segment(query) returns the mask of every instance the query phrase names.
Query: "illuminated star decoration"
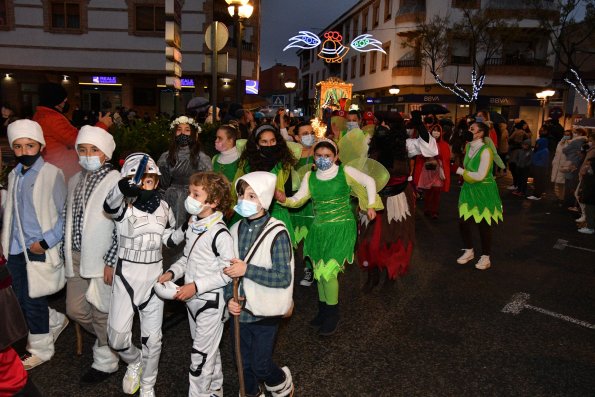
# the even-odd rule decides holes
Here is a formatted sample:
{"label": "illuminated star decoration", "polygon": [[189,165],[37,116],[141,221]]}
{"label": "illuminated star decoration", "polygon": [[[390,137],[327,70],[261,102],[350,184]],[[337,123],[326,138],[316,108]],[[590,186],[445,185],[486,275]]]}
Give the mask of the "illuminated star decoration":
{"label": "illuminated star decoration", "polygon": [[[299,31],[299,35],[294,36],[287,41],[291,42],[285,47],[283,51],[293,48],[298,48],[308,50],[316,48],[322,44],[322,49],[317,55],[328,63],[340,63],[347,54],[350,49],[341,43],[343,37],[338,31],[329,31],[324,34],[325,41],[321,42],[320,38],[311,32],[305,31]],[[350,47],[357,51],[362,52],[378,51],[386,54],[380,41],[376,39],[370,34],[363,34],[354,38],[350,43]]]}

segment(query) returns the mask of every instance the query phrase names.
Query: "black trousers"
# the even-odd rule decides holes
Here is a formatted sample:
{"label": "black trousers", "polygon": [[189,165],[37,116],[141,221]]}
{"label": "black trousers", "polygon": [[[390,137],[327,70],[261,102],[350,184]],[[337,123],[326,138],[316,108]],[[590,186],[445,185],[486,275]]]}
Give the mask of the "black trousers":
{"label": "black trousers", "polygon": [[476,223],[472,216],[466,220],[460,217],[459,227],[465,250],[466,249],[473,249],[473,242],[472,231],[475,226],[476,224],[479,230],[482,250],[480,254],[489,256],[491,251],[492,229],[490,225],[483,219],[480,223]]}

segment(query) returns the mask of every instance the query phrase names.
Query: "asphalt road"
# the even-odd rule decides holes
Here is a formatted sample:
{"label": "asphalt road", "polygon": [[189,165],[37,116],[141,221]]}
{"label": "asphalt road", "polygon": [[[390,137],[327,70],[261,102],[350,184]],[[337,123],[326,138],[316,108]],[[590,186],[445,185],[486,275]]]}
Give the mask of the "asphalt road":
{"label": "asphalt road", "polygon": [[[568,240],[568,244],[595,250],[595,237],[577,234],[572,215],[550,198],[536,202],[521,200],[502,189],[505,222],[495,228],[491,270],[479,271],[471,265],[456,265],[461,246],[458,230],[456,205],[459,188],[443,196],[441,217],[435,221],[425,218],[419,207],[417,211],[417,243],[410,272],[395,283],[376,289],[366,296],[359,291],[366,278],[356,265],[349,266],[340,280],[342,320],[337,335],[327,339],[321,338],[306,324],[316,311],[316,288],[295,287],[295,313],[280,329],[275,355],[277,363],[290,366],[296,386],[296,396],[592,396],[595,392],[595,264],[593,252],[567,247],[562,250],[553,248],[558,239]],[[94,387],[79,387],[78,379],[91,364],[92,336],[86,336],[83,356],[75,356],[74,326],[69,326],[58,340],[55,358],[30,372],[34,380],[46,396],[120,396],[124,363],[116,375]],[[185,396],[188,389],[187,373],[191,343],[187,320],[183,320],[164,331],[164,340],[156,391],[158,396]],[[238,388],[230,348],[231,340],[226,329],[221,346],[223,357],[226,396],[237,396]],[[526,305],[516,305],[517,314],[506,313],[502,310],[519,293],[525,293]],[[50,304],[63,311],[65,297],[57,295]],[[295,278],[302,278],[299,269]]]}

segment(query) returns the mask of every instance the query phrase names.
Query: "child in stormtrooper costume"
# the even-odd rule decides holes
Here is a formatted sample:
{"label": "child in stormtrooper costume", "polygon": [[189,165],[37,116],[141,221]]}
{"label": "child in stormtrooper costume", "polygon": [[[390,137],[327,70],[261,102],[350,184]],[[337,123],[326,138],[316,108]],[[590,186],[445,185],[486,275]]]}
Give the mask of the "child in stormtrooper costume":
{"label": "child in stormtrooper costume", "polygon": [[62,211],[66,197],[66,187],[62,171],[41,158],[41,152],[45,146],[45,139],[40,125],[33,121],[24,119],[15,121],[8,126],[7,133],[10,146],[18,163],[8,176],[8,185],[2,230],[1,248],[7,253],[7,266],[13,279],[13,287],[29,328],[27,347],[28,354],[21,358],[25,369],[29,370],[51,359],[55,351],[54,342],[68,324],[68,317],[49,307],[47,297],[61,290],[65,286],[64,266],[59,254],[59,244],[62,240],[63,222]]}
{"label": "child in stormtrooper costume", "polygon": [[[192,215],[186,229],[186,243],[183,256],[166,271],[159,279],[160,284],[184,277],[184,284],[172,298],[186,302],[191,333],[193,340],[189,378],[189,397],[223,397],[223,375],[219,347],[224,327],[223,316],[225,307],[224,288],[232,280],[222,272],[233,257],[233,241],[224,221],[223,213],[227,213],[231,205],[230,185],[225,176],[212,172],[194,174],[190,177],[189,192],[185,202],[185,210]],[[160,294],[159,285],[155,285],[156,292]]]}
{"label": "child in stormtrooper costume", "polygon": [[[162,244],[174,245],[172,239],[175,226],[175,218],[171,209],[165,201],[161,200],[156,189],[160,172],[153,159],[142,153],[134,153],[127,157],[121,172],[122,178],[110,192],[104,203],[104,211],[115,220],[119,239],[118,260],[113,278],[112,293],[108,317],[108,336],[109,344],[128,365],[122,384],[124,393],[133,394],[140,388],[140,397],[153,397],[161,351],[163,308],[165,303],[154,293],[153,286],[162,273]],[[142,351],[131,342],[134,313],[139,313],[140,321]],[[137,175],[137,169],[142,168],[145,162],[145,155],[148,159],[139,187],[132,179]]]}
{"label": "child in stormtrooper costume", "polygon": [[68,316],[97,338],[93,347],[93,364],[81,379],[82,383],[91,384],[100,382],[118,370],[119,356],[108,346],[107,333],[107,322],[113,272],[117,259],[118,242],[114,237],[116,232],[113,220],[104,213],[103,204],[109,192],[120,179],[120,175],[109,162],[115,148],[113,136],[101,128],[87,125],[81,128],[76,139],[76,148],[79,158],[79,163],[83,169],[71,178],[68,185],[68,194],[64,215],[65,219],[64,238],[61,253],[64,259],[67,281],[66,310]]}
{"label": "child in stormtrooper costume", "polygon": [[[256,171],[245,175],[238,179],[235,185],[238,196],[238,203],[234,208],[244,219],[234,224],[230,230],[234,243],[234,257],[231,261],[231,265],[223,270],[226,275],[233,278],[241,277],[239,294],[240,304],[232,298],[233,288],[229,284],[225,292],[229,313],[234,316],[239,316],[240,328],[241,352],[246,393],[247,397],[265,397],[259,384],[264,383],[265,388],[274,397],[291,397],[295,391],[290,370],[286,366],[281,368],[273,362],[272,354],[281,318],[291,313],[293,303],[294,261],[289,233],[283,222],[271,216],[268,211],[274,196],[277,175],[268,172]],[[236,330],[232,325],[231,330],[232,337]]]}

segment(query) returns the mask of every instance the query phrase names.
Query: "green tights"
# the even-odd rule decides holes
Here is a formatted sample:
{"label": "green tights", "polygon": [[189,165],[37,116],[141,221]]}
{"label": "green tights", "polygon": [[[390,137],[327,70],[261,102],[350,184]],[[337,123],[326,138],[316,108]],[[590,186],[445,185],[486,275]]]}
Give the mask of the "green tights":
{"label": "green tights", "polygon": [[321,277],[317,282],[318,291],[319,295],[319,300],[329,305],[337,305],[339,296],[339,288],[338,279],[335,277],[327,281]]}

